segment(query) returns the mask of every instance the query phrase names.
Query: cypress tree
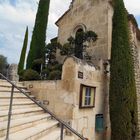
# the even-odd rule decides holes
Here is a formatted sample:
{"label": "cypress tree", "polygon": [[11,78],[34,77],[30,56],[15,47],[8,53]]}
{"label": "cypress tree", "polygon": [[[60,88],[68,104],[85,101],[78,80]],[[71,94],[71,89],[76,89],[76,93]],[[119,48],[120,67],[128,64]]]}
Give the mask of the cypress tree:
{"label": "cypress tree", "polygon": [[18,73],[20,76],[20,72],[23,71],[25,62],[26,53],[28,41],[28,28],[27,26],[25,35],[24,40],[23,47],[21,53],[20,60],[18,66]]}
{"label": "cypress tree", "polygon": [[110,110],[111,128],[112,132],[111,136],[111,140],[134,140],[136,139],[137,119],[137,107],[136,90],[134,74],[134,67],[131,49],[130,46],[129,29],[128,24],[127,13],[124,4],[123,0],[114,0],[114,7],[113,26],[112,43],[111,58],[111,62],[110,89],[110,96],[109,100],[110,104]]}
{"label": "cypress tree", "polygon": [[32,37],[30,47],[29,53],[27,59],[27,63],[26,67],[27,69],[31,68],[39,72],[40,73],[41,68],[41,64],[38,64],[36,68],[36,66],[33,66],[34,61],[36,61],[42,59],[42,60],[45,64],[45,48],[46,32],[48,20],[49,8],[50,0],[40,0],[39,3],[38,10],[36,16],[35,24]]}

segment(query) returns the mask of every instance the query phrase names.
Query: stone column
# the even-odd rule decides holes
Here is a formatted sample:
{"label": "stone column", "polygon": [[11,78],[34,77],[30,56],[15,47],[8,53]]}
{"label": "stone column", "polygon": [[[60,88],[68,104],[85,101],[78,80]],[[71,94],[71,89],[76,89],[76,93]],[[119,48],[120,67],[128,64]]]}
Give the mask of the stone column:
{"label": "stone column", "polygon": [[17,73],[18,69],[18,65],[16,64],[11,64],[8,69],[8,79],[12,81],[18,81],[19,79],[19,77]]}

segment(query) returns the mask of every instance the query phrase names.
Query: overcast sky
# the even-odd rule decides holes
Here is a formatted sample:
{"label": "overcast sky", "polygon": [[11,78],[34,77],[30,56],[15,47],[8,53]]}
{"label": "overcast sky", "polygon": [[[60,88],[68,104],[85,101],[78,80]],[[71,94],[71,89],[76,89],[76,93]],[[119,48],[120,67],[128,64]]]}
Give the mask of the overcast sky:
{"label": "overcast sky", "polygon": [[[26,27],[28,24],[29,30],[29,43],[31,36],[35,19],[36,12],[37,10],[37,6],[38,0],[0,0],[0,53],[8,58],[8,62],[11,63],[18,63],[20,54],[21,52],[23,41]],[[51,0],[50,10],[48,27],[47,32],[47,41],[49,41],[49,40],[57,35],[57,28],[54,23],[68,8],[71,1],[72,0]],[[138,22],[140,28],[140,0],[124,0],[125,2],[126,7],[130,13],[134,14]]]}

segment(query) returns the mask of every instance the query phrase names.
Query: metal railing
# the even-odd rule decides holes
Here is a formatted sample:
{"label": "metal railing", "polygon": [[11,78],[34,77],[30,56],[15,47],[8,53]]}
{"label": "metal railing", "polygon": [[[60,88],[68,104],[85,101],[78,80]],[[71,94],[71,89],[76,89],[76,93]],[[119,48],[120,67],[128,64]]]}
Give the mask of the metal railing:
{"label": "metal railing", "polygon": [[51,115],[51,117],[58,121],[61,127],[60,138],[60,140],[64,140],[64,128],[68,129],[70,132],[74,134],[82,140],[87,140],[89,139],[85,138],[70,126],[65,122],[57,117],[55,114],[50,111],[45,107],[41,104],[37,102],[34,98],[30,97],[30,95],[26,94],[28,93],[24,91],[13,83],[13,82],[8,79],[3,75],[0,73],[0,76],[12,85],[11,95],[10,99],[10,103],[8,115],[7,131],[6,136],[6,140],[9,140],[9,136],[10,126],[12,111],[13,98],[14,92],[14,88],[17,89],[28,98],[33,101],[33,102],[44,110],[44,112],[45,112]]}

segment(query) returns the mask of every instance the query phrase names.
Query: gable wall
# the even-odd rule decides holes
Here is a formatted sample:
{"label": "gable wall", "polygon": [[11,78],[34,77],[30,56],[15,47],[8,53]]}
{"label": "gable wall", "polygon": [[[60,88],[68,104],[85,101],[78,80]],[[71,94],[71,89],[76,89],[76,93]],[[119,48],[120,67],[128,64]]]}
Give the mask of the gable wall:
{"label": "gable wall", "polygon": [[[68,13],[64,15],[62,19],[58,21],[57,26],[58,24],[59,29],[58,30],[58,43],[59,41],[62,45],[66,43],[68,38],[71,36],[74,36],[74,30],[76,26],[80,24],[84,24],[86,27],[86,31],[91,30],[96,32],[98,36],[98,40],[88,49],[88,54],[89,52],[93,59],[109,59],[110,57],[111,42],[112,30],[112,21],[113,9],[111,5],[109,4],[108,0],[75,0],[72,7]],[[57,59],[60,60],[62,59],[62,61],[64,60],[58,53],[57,55]]]}

